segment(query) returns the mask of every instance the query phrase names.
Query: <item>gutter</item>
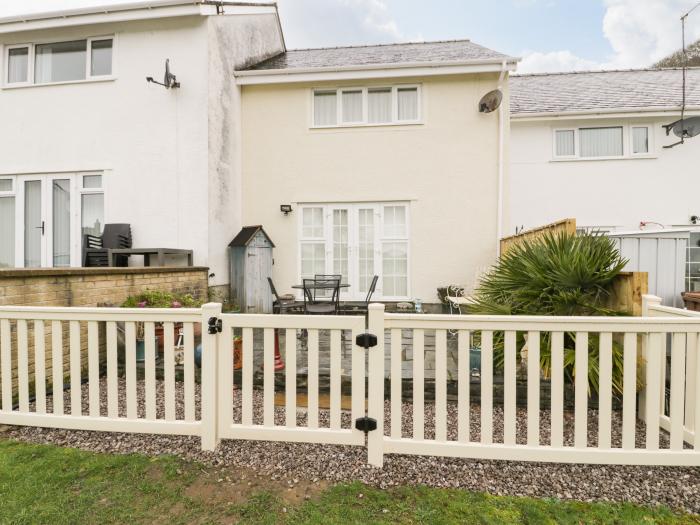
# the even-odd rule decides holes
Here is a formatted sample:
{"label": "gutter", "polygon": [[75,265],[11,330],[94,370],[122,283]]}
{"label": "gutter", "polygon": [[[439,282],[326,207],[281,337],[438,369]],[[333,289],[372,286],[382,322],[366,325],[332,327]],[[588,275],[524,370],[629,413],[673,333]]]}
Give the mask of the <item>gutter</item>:
{"label": "gutter", "polygon": [[341,66],[323,67],[294,68],[278,69],[249,69],[235,72],[235,77],[242,77],[284,75],[290,76],[300,74],[329,73],[334,73],[350,71],[358,71],[388,69],[431,68],[456,67],[464,67],[482,65],[501,65],[506,63],[511,65],[510,70],[515,70],[519,59],[515,58],[508,58],[507,60],[497,59],[477,59],[464,61],[437,62],[433,61],[396,63],[385,63]]}
{"label": "gutter", "polygon": [[[562,118],[560,119],[582,116],[587,116],[591,117],[600,116],[610,116],[619,114],[642,113],[672,113],[681,111],[679,106],[660,106],[658,107],[617,108],[605,109],[597,109],[573,111],[553,112],[523,113],[511,113],[511,120],[544,120]],[[687,106],[685,110],[692,111],[700,111],[700,106]]]}
{"label": "gutter", "polygon": [[[500,240],[503,235],[503,222],[504,166],[505,127],[505,114],[506,108],[503,102],[499,108],[499,126],[498,149],[498,176],[497,191],[498,195],[497,199],[497,227],[496,250],[497,257],[500,257]],[[506,74],[508,70],[507,63],[504,59],[501,65],[501,71],[498,83],[498,89],[501,89]]]}

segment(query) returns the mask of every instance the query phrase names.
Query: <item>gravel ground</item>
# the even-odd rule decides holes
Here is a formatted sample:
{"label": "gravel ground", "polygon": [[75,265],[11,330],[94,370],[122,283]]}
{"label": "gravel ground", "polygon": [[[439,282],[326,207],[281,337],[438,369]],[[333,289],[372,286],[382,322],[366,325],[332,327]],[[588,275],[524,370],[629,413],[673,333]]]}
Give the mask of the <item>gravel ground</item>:
{"label": "gravel ground", "polygon": [[[190,437],[110,433],[9,426],[4,435],[23,441],[74,447],[90,451],[113,453],[173,454],[219,468],[245,468],[275,480],[287,480],[292,486],[301,480],[338,482],[356,480],[380,487],[421,484],[436,487],[455,487],[501,495],[548,497],[586,501],[626,501],[646,505],[664,504],[679,510],[700,513],[700,468],[655,467],[563,464],[478,460],[416,456],[386,455],[383,470],[367,466],[365,447],[224,440],[215,452],[201,452],[199,438]],[[479,440],[479,406],[473,405],[470,412],[471,440]],[[517,434],[519,443],[525,443],[527,412],[518,408]],[[403,435],[410,437],[412,405],[404,402],[402,419]],[[433,437],[434,405],[425,404],[426,439]],[[456,439],[456,407],[448,404],[448,439]],[[544,410],[540,413],[542,445],[549,442],[549,412]],[[494,411],[494,441],[502,439],[502,411],[497,407]],[[596,444],[596,411],[589,411],[589,444]],[[262,423],[262,392],[256,391],[254,400],[255,422]],[[176,383],[177,414],[180,419],[184,413],[182,383]],[[568,414],[565,423],[565,443],[573,443],[573,420]],[[616,413],[613,422],[613,446],[619,446],[621,423]],[[240,391],[234,391],[233,421],[240,421]],[[163,416],[163,386],[160,381],[157,385],[158,418]],[[643,447],[645,431],[640,421],[637,426],[637,445]],[[101,414],[106,414],[106,383],[101,384]],[[143,383],[138,383],[139,415],[143,416]],[[284,408],[275,408],[276,424],[284,424]],[[328,411],[321,410],[319,416],[320,427],[328,426]],[[123,414],[125,402],[123,381],[120,385],[120,413]],[[88,412],[87,384],[83,388],[83,414]],[[306,413],[299,409],[297,419],[299,425],[306,425]],[[350,428],[350,413],[342,414],[343,428]],[[389,407],[387,402],[385,427],[387,434],[390,427]],[[66,414],[70,408],[70,394],[66,391],[64,398]],[[668,447],[668,435],[661,433],[661,448]],[[196,385],[196,399],[199,406],[199,385]],[[50,397],[47,402],[49,413],[53,405]]]}

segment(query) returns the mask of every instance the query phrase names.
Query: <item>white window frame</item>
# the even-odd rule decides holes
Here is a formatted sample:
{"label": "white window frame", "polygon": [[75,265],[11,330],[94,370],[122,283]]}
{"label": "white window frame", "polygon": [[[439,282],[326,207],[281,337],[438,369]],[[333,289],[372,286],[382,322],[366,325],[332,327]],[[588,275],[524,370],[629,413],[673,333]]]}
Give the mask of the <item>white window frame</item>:
{"label": "white window frame", "polygon": [[[310,89],[310,128],[315,129],[392,126],[411,125],[423,124],[423,102],[422,86],[418,84],[405,84],[383,85],[373,86],[346,86],[337,88],[319,87]],[[370,123],[368,115],[368,90],[373,89],[382,89],[391,89],[391,121],[382,123]],[[327,93],[336,91],[336,125],[315,125],[315,93]],[[349,91],[362,91],[363,121],[343,123],[342,106],[342,93]],[[417,120],[398,120],[398,89],[413,89],[417,89]]]}
{"label": "white window frame", "polygon": [[[31,43],[19,43],[21,44],[6,45],[3,51],[3,60],[4,64],[2,85],[9,87],[24,87],[33,85],[34,57],[34,45]],[[9,82],[9,67],[10,61],[9,56],[10,50],[28,48],[27,80],[23,82]]]}
{"label": "white window frame", "polygon": [[[596,124],[594,120],[590,124],[562,127],[553,127],[551,132],[552,150],[552,161],[585,161],[618,160],[640,158],[655,158],[654,129],[653,125],[647,122],[641,123],[614,123]],[[622,128],[622,140],[623,154],[618,156],[581,157],[580,152],[580,129],[590,129],[591,128]],[[559,131],[574,131],[574,156],[557,155],[556,146],[556,136]],[[649,145],[648,152],[644,153],[633,153],[633,145],[632,128],[644,128],[648,128]]]}
{"label": "white window frame", "polygon": [[[0,198],[9,197],[15,197],[15,267],[24,268],[24,182],[30,180],[40,180],[42,184],[42,215],[47,223],[52,220],[53,205],[51,180],[69,180],[71,196],[70,209],[71,218],[70,223],[71,242],[70,267],[82,267],[82,213],[81,208],[82,194],[105,194],[105,171],[89,172],[45,173],[33,175],[0,175],[1,180],[12,180],[12,191],[0,191]],[[47,233],[42,241],[42,267],[53,267],[53,237]],[[102,186],[98,188],[83,188],[83,176],[98,175],[102,176]],[[105,198],[104,203],[104,213],[106,218],[108,205]]]}
{"label": "white window frame", "polygon": [[[411,245],[410,241],[411,221],[411,207],[409,201],[382,201],[374,202],[301,203],[297,204],[298,213],[297,240],[297,278],[300,283],[302,278],[301,265],[301,245],[307,243],[325,244],[325,274],[333,274],[333,245],[332,214],[334,209],[349,209],[348,239],[349,243],[348,251],[350,288],[341,290],[342,299],[356,301],[365,300],[366,292],[358,289],[359,270],[356,266],[356,262],[359,252],[359,226],[356,221],[357,215],[356,209],[374,209],[374,274],[380,276],[375,293],[373,297],[388,301],[404,301],[411,298]],[[407,249],[407,294],[403,296],[384,296],[383,291],[382,242],[405,242]],[[384,232],[384,210],[385,206],[403,206],[406,210],[406,229],[405,236],[386,236]],[[303,211],[307,208],[322,208],[324,220],[324,238],[303,236]]]}
{"label": "white window frame", "polygon": [[[2,51],[3,69],[3,77],[0,86],[4,89],[12,89],[26,87],[34,87],[81,83],[87,83],[107,81],[112,81],[116,79],[117,34],[107,34],[107,35],[55,40],[57,39],[46,39],[34,41],[30,43],[21,43],[9,45],[5,45]],[[67,42],[82,41],[86,41],[85,79],[80,79],[55,82],[35,83],[35,68],[36,46],[44,44],[58,44]],[[108,75],[91,75],[92,57],[92,41],[112,40],[112,72]],[[29,47],[28,67],[27,82],[16,82],[12,83],[8,82],[9,62],[9,49],[24,48]]]}
{"label": "white window frame", "polygon": [[[629,134],[628,132],[629,142],[628,149],[630,157],[641,158],[648,157],[654,154],[654,127],[648,123],[633,123],[629,125]],[[636,153],[634,151],[634,144],[633,129],[636,128],[647,128],[648,146],[648,152]]]}

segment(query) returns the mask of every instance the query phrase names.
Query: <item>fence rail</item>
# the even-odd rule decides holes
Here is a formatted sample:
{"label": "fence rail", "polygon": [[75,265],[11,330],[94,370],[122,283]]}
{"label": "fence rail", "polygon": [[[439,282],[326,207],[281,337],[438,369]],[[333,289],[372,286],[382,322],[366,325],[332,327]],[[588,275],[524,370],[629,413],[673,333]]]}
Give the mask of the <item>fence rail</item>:
{"label": "fence rail", "polygon": [[[221,304],[208,304],[199,309],[133,309],[0,307],[0,423],[74,429],[201,436],[203,449],[214,450],[222,439],[251,439],[367,446],[369,464],[381,466],[386,453],[558,462],[686,465],[700,465],[700,434],[695,434],[695,421],[700,421],[700,403],[696,403],[696,386],[700,381],[700,313],[661,306],[657,297],[645,296],[643,317],[530,317],[385,314],[383,305],[371,305],[366,326],[364,317],[221,314]],[[368,349],[357,344],[357,336],[366,331],[377,336],[377,345]],[[366,435],[354,423],[365,416],[377,425]],[[285,371],[275,371],[276,352],[285,358]],[[201,336],[201,364],[197,366],[194,352]]]}

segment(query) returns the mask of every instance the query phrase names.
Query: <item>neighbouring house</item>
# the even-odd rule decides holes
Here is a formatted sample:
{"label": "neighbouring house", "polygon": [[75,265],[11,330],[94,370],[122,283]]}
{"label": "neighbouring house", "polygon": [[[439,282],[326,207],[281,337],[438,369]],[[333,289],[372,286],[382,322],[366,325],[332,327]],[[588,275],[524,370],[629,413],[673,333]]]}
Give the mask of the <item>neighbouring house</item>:
{"label": "neighbouring house", "polygon": [[[342,299],[363,300],[374,274],[379,276],[376,298],[390,302],[420,297],[425,302],[437,302],[436,287],[473,278],[478,268],[494,262],[501,225],[501,198],[507,189],[508,73],[516,68],[517,60],[465,40],[288,51],[236,73],[236,80],[242,91],[242,215],[244,224],[263,224],[275,244],[273,277],[281,288],[318,274],[341,274],[350,285]],[[499,111],[487,114],[478,111],[481,97],[500,86],[505,98]],[[292,213],[281,213],[281,205],[291,205]]]}
{"label": "neighbouring house", "polygon": [[[228,287],[227,244],[243,226],[262,224],[276,245],[272,275],[281,291],[316,273],[340,273],[350,286],[342,299],[363,299],[374,274],[380,277],[375,297],[385,300],[421,299],[436,302],[436,287],[470,279],[478,269],[493,262],[507,211],[509,111],[508,74],[516,69],[517,60],[466,40],[290,51],[286,49],[275,4],[181,0],[152,0],[147,2],[0,19],[0,116],[0,267],[46,267],[81,266],[82,234],[98,234],[105,223],[131,223],[134,246],[194,249],[194,265],[210,267],[212,286]],[[480,113],[479,100],[488,92],[500,87],[504,100],[497,112]],[[146,77],[163,78],[166,58],[181,87],[170,89],[146,81]],[[282,214],[279,205],[291,205],[292,213]]]}
{"label": "neighbouring house", "polygon": [[[687,139],[685,144],[669,149],[663,148],[680,140],[674,135],[667,136],[663,126],[679,120],[682,97],[682,69],[662,69],[521,75],[511,77],[510,212],[507,232],[539,226],[566,217],[576,217],[579,227],[608,230],[637,229],[646,224],[657,230],[660,226],[691,224],[693,216],[699,216],[697,167],[700,156],[700,137]],[[700,68],[690,68],[687,77],[687,116],[700,116]]]}
{"label": "neighbouring house", "polygon": [[[194,249],[194,265],[210,267],[212,286],[228,283],[227,245],[241,224],[239,91],[233,80],[233,71],[278,54],[285,49],[276,6],[245,2],[215,2],[184,0],[151,0],[134,4],[97,7],[0,19],[0,267],[81,267],[82,233],[99,233],[104,223],[130,223],[135,246]],[[163,80],[166,58],[182,87],[171,90],[146,81],[146,77]]]}

